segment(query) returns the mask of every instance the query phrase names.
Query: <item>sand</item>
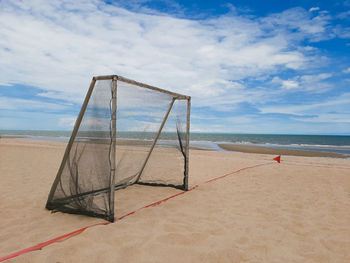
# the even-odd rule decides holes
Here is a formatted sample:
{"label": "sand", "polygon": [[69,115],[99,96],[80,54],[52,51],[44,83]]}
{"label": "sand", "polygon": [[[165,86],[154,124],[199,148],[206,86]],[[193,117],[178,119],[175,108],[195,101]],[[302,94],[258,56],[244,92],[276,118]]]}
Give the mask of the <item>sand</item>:
{"label": "sand", "polygon": [[[291,156],[282,156],[282,164],[271,161],[274,155],[245,153],[190,150],[190,185],[200,184],[198,188],[154,207],[141,210],[113,224],[91,228],[78,235],[36,251],[16,257],[7,262],[350,262],[350,159]],[[51,185],[55,177],[65,149],[65,143],[21,140],[23,139],[0,139],[0,257],[86,226],[105,220],[61,213],[52,214],[44,208]],[[180,192],[176,189],[141,186],[132,186],[116,192],[116,216],[121,216],[142,206]],[[241,171],[210,183],[203,183],[208,180],[242,168],[266,163],[266,165]]]}

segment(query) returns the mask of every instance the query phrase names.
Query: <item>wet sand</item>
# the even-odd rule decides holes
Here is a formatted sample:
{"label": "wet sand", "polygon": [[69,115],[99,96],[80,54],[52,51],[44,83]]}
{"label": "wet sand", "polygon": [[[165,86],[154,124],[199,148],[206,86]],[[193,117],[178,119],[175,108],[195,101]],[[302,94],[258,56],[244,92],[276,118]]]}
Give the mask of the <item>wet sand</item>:
{"label": "wet sand", "polygon": [[312,157],[320,157],[343,158],[348,158],[350,157],[342,154],[328,152],[318,151],[295,150],[293,149],[276,148],[261,146],[245,145],[223,144],[218,144],[221,148],[227,151],[232,151],[248,153],[266,154],[279,155],[297,156]]}

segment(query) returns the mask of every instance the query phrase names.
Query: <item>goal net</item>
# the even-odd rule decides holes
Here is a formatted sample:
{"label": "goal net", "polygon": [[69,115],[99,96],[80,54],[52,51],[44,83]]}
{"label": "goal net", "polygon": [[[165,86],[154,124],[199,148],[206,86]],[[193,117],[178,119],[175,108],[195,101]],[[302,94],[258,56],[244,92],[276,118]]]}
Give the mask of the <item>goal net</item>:
{"label": "goal net", "polygon": [[109,221],[114,222],[114,191],[135,184],[155,186],[168,186],[184,190],[188,190],[189,136],[190,114],[190,97],[164,90],[118,76],[106,76],[94,77],[92,81],[65,152],[62,162],[48,197],[46,208],[50,210],[56,210],[69,213],[80,214],[103,218]]}

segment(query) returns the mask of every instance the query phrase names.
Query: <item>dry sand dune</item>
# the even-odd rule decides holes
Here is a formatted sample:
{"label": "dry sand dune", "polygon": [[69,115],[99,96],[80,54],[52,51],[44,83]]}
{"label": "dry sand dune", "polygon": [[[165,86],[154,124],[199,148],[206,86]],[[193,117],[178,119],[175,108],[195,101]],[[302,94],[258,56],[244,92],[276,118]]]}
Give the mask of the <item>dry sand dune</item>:
{"label": "dry sand dune", "polygon": [[[281,164],[271,161],[274,156],[259,154],[191,150],[190,155],[190,185],[201,185],[194,190],[156,206],[141,210],[113,224],[91,228],[78,235],[61,242],[55,243],[40,250],[28,253],[12,259],[7,262],[350,262],[350,169],[327,168],[326,166],[350,168],[350,159],[284,156]],[[65,147],[64,143],[29,141],[17,139],[0,139],[0,257],[94,223],[105,222],[102,220],[81,216],[58,213],[52,214],[44,208],[47,196],[61,160]],[[140,186],[133,186],[116,192],[116,216],[118,217],[143,206],[179,192],[177,189]],[[239,169],[264,163],[268,165],[245,170],[210,183],[203,183],[208,180]]]}

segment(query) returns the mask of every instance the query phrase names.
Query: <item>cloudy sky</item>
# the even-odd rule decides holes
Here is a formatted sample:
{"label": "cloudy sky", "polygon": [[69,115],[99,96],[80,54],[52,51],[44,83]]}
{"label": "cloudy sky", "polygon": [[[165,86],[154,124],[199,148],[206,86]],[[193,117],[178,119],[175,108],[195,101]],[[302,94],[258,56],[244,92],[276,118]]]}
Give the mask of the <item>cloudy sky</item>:
{"label": "cloudy sky", "polygon": [[251,0],[211,1],[192,0],[188,1],[162,0],[157,1],[137,0],[108,1],[90,0],[62,1],[27,0],[0,0],[0,129],[71,130],[93,76],[116,74],[165,89],[192,96],[192,131],[199,132],[318,134],[350,134],[350,0],[315,0],[255,1]]}

